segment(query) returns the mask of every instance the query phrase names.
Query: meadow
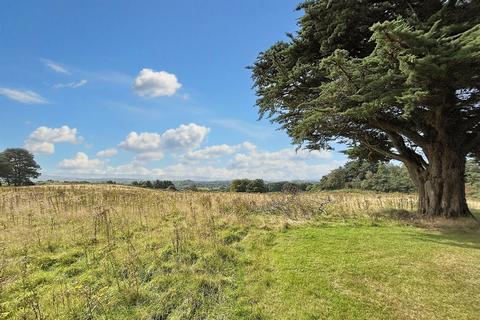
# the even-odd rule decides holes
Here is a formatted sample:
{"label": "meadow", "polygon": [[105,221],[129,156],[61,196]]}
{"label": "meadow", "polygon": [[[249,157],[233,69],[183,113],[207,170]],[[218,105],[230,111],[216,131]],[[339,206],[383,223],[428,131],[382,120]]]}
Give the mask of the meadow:
{"label": "meadow", "polygon": [[[17,188],[0,187],[0,319],[326,319],[477,319],[480,312],[480,226],[472,219],[460,219],[455,221],[422,219],[414,214],[415,195],[354,192],[302,193],[297,195],[159,191],[124,186],[92,185],[49,185]],[[471,199],[469,206],[480,209],[480,202]]]}

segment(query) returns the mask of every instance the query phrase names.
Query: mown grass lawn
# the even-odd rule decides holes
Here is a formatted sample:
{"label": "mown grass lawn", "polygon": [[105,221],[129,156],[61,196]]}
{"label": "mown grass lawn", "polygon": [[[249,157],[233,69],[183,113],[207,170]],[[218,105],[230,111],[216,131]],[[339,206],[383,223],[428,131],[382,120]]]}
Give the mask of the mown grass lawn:
{"label": "mown grass lawn", "polygon": [[251,243],[249,251],[251,264],[246,268],[242,285],[244,292],[242,299],[246,312],[255,315],[261,319],[478,319],[480,315],[480,234],[476,231],[452,231],[444,232],[412,227],[387,224],[383,225],[329,223],[318,227],[299,227],[274,234],[265,234]]}

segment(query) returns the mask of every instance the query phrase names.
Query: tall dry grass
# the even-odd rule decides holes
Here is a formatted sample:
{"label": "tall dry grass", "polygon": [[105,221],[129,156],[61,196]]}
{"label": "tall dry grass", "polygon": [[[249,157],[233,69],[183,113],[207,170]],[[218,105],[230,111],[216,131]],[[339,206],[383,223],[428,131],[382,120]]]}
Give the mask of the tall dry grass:
{"label": "tall dry grass", "polygon": [[[305,193],[294,196],[282,194],[251,194],[229,193],[187,192],[166,192],[123,186],[75,185],[58,186],[53,185],[21,188],[0,188],[0,213],[1,243],[19,244],[40,243],[47,241],[67,240],[73,242],[83,241],[87,238],[96,241],[103,240],[114,241],[117,234],[128,233],[131,228],[163,228],[168,220],[168,229],[188,230],[188,237],[205,238],[205,234],[214,235],[216,226],[225,224],[246,225],[260,223],[304,220],[317,216],[348,218],[357,217],[370,217],[394,210],[401,213],[414,211],[416,206],[416,196],[403,194],[385,194],[350,192]],[[480,201],[471,200],[469,205],[474,208],[480,208]],[[262,219],[256,219],[258,214],[262,214]]]}

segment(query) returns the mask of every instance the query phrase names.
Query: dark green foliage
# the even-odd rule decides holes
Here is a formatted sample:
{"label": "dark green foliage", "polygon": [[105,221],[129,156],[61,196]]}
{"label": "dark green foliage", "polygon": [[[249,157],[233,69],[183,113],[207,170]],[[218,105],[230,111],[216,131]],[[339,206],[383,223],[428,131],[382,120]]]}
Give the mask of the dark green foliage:
{"label": "dark green foliage", "polygon": [[291,185],[291,184],[295,185],[298,189],[298,191],[306,191],[314,184],[307,182],[294,182],[284,181],[280,181],[278,182],[273,182],[267,183],[267,191],[270,192],[282,192],[284,191],[284,187],[286,184]]}
{"label": "dark green foliage", "polygon": [[172,181],[166,180],[165,181],[155,180],[153,183],[153,188],[158,189],[168,189],[170,187],[175,187],[175,186]]}
{"label": "dark green foliage", "polygon": [[230,187],[230,191],[235,192],[246,192],[247,186],[250,181],[251,180],[245,179],[235,179],[237,180],[233,180]]}
{"label": "dark green foliage", "polygon": [[39,171],[40,167],[35,161],[32,153],[24,149],[18,148],[10,148],[0,153],[0,158],[4,165],[0,165],[1,174],[0,176],[7,184],[17,186],[25,186],[34,184],[31,180],[39,177],[40,175]]}
{"label": "dark green foliage", "polygon": [[386,192],[414,192],[416,189],[409,176],[408,172],[404,166],[389,164],[378,163],[372,164],[365,161],[349,161],[346,165],[334,170],[329,174],[323,177],[318,185],[316,185],[312,190],[328,190],[351,189],[359,189]]}
{"label": "dark green foliage", "polygon": [[347,0],[343,1],[317,0],[304,2],[298,7],[306,12],[299,22],[299,32],[290,36],[290,41],[277,43],[259,55],[252,69],[260,116],[267,116],[282,126],[296,143],[311,149],[331,148],[331,142],[341,142],[348,146],[347,154],[354,158],[366,159],[373,162],[395,159],[404,163],[419,191],[419,213],[433,215],[456,216],[468,214],[464,191],[465,157],[470,154],[480,154],[480,46],[480,0],[375,1]]}
{"label": "dark green foliage", "polygon": [[300,191],[300,189],[297,184],[291,183],[285,183],[282,187],[282,191],[283,193],[295,195],[296,194]]}
{"label": "dark green foliage", "polygon": [[335,190],[342,189],[346,188],[347,179],[346,174],[346,170],[342,167],[340,167],[340,168],[332,170],[332,172],[327,175],[323,176],[319,184],[315,186],[312,190],[318,190],[316,189],[325,190]]}
{"label": "dark green foliage", "polygon": [[403,166],[388,164],[386,165],[380,165],[376,173],[368,173],[365,178],[360,184],[360,188],[366,190],[370,190],[384,192],[402,192],[407,193],[416,191],[416,188],[409,176],[407,169]]}
{"label": "dark green foliage", "polygon": [[169,185],[166,189],[170,191],[177,191],[176,187],[172,184],[173,185]]}
{"label": "dark green foliage", "polygon": [[247,184],[246,191],[246,192],[261,193],[265,193],[267,190],[266,186],[263,180],[261,179],[256,179],[252,181],[251,181]]}
{"label": "dark green foliage", "polygon": [[267,183],[267,188],[268,192],[281,192],[284,184],[288,183],[288,181],[280,181],[278,182],[273,182]]}
{"label": "dark green foliage", "polygon": [[350,161],[344,166],[334,170],[330,173],[322,178],[320,184],[320,189],[325,190],[335,190],[347,188],[360,188],[360,182],[366,179],[367,175],[378,171],[379,163],[371,163],[364,161]]}
{"label": "dark green foliage", "polygon": [[172,181],[166,180],[162,181],[160,180],[157,180],[153,181],[134,181],[130,184],[133,186],[155,189],[163,189],[176,190],[175,186]]}
{"label": "dark green foliage", "polygon": [[262,193],[267,192],[267,187],[262,179],[248,180],[250,179],[236,179],[238,180],[233,180],[230,187],[230,191],[235,192],[241,192]]}
{"label": "dark green foliage", "polygon": [[1,180],[6,178],[10,175],[11,171],[11,167],[7,160],[3,155],[4,154],[0,154],[0,182],[1,184]]}
{"label": "dark green foliage", "polygon": [[144,183],[144,187],[149,188],[153,188],[153,183],[150,181],[145,181]]}
{"label": "dark green foliage", "polygon": [[479,189],[480,191],[480,166],[478,162],[472,159],[469,159],[466,164],[466,173],[465,178],[467,185],[468,185],[478,192]]}
{"label": "dark green foliage", "polygon": [[[448,123],[466,139],[477,135],[468,133],[466,129],[459,132],[454,120],[480,116],[473,106],[479,99],[477,90],[480,84],[478,58],[480,29],[477,24],[480,16],[479,1],[457,2],[456,6],[442,6],[442,1],[360,1],[356,0],[340,1],[319,0],[306,2],[299,7],[306,11],[299,24],[301,30],[288,42],[279,42],[260,55],[252,69],[257,93],[260,114],[270,116],[286,130],[296,143],[306,143],[310,149],[328,148],[330,142],[340,139],[350,144],[350,154],[374,159],[409,158],[418,160],[409,144],[425,140],[429,126],[433,126],[429,121],[432,112],[447,101],[452,102],[448,107],[457,111],[444,115],[452,120]],[[466,100],[461,100],[456,94],[457,90],[472,88]],[[401,137],[409,151],[398,148]],[[439,19],[448,17],[451,24]],[[398,149],[399,155],[393,153],[391,149]],[[468,18],[463,17],[463,12],[468,12]],[[470,11],[477,11],[477,17]]]}
{"label": "dark green foliage", "polygon": [[468,183],[475,184],[480,183],[480,166],[478,162],[479,161],[474,161],[473,159],[469,159],[467,162],[466,167],[466,180]]}

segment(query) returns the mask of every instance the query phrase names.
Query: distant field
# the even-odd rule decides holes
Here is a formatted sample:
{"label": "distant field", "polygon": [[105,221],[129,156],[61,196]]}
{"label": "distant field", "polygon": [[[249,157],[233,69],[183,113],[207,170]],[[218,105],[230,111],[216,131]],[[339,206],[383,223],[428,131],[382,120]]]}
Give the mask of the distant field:
{"label": "distant field", "polygon": [[[166,192],[119,186],[72,185],[0,189],[0,319],[352,319],[478,319],[480,310],[480,227],[472,220],[442,221],[421,220],[414,215],[415,199],[414,195],[334,192],[297,195],[184,192]],[[479,208],[480,204],[472,200],[471,206]]]}

